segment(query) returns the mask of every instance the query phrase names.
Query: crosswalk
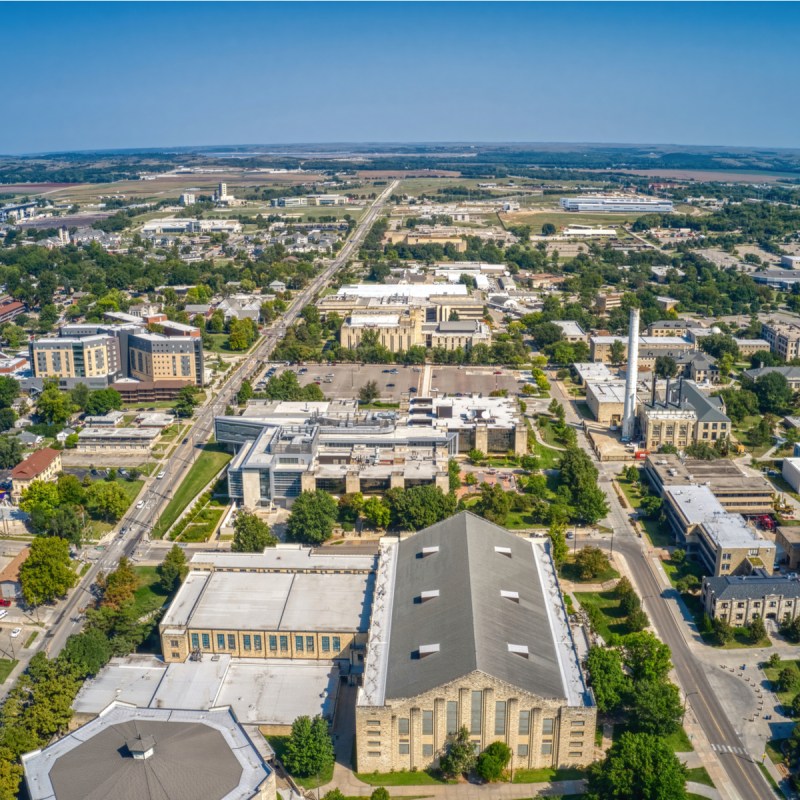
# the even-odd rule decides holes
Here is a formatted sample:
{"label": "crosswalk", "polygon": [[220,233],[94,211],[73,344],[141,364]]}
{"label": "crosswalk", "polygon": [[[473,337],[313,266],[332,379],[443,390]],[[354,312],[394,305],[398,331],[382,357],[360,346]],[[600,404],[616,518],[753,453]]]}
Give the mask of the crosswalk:
{"label": "crosswalk", "polygon": [[744,748],[740,747],[735,747],[730,745],[720,744],[711,744],[712,749],[716,752],[722,754],[728,753],[733,754],[747,756],[748,754]]}

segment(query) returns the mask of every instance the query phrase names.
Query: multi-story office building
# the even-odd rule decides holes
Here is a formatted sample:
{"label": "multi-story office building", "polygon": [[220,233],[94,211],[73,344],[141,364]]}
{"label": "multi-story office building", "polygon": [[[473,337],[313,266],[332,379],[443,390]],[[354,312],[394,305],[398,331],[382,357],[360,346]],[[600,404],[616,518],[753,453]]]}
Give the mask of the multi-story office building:
{"label": "multi-story office building", "polygon": [[512,750],[512,766],[518,769],[587,765],[593,761],[596,712],[592,694],[585,684],[548,546],[541,540],[525,540],[465,511],[399,542],[381,545],[365,670],[356,706],[356,760],[360,771],[424,770],[437,764],[449,737],[465,726],[477,751],[496,741],[505,742]]}
{"label": "multi-story office building", "polygon": [[775,488],[760,474],[752,470],[747,472],[735,462],[725,459],[708,461],[694,458],[681,459],[676,454],[651,454],[646,458],[644,470],[649,483],[658,495],[662,496],[665,488],[692,484],[708,486],[725,511],[753,516],[771,513],[774,509]]}
{"label": "multi-story office building", "polygon": [[762,323],[761,337],[769,343],[770,350],[778,355],[786,361],[790,361],[800,356],[800,324],[777,320],[770,320]]}
{"label": "multi-story office building", "polygon": [[362,668],[375,580],[376,559],[375,555],[349,555],[343,552],[319,554],[309,549],[291,545],[280,545],[260,553],[199,553],[192,559],[191,570],[159,624],[163,655],[166,662],[185,661],[190,654],[223,654],[238,658],[318,660],[344,662],[349,672],[360,672]]}
{"label": "multi-story office building", "polygon": [[622,213],[626,212],[643,213],[672,213],[674,208],[672,201],[651,197],[629,196],[614,196],[591,195],[582,197],[564,198],[560,200],[561,208],[567,211],[582,212],[615,212]]}
{"label": "multi-story office building", "polygon": [[78,383],[85,383],[91,388],[104,388],[124,378],[156,384],[166,381],[181,381],[183,385],[192,384],[202,387],[204,380],[202,338],[199,330],[187,325],[166,321],[160,324],[165,333],[151,333],[139,323],[116,325],[86,324],[64,325],[57,336],[31,341],[29,348],[34,378],[32,385],[40,387],[46,379],[57,379],[61,388],[70,388]]}
{"label": "multi-story office building", "polygon": [[663,494],[665,515],[679,542],[698,557],[710,574],[715,575],[749,574],[759,569],[770,575],[774,566],[776,551],[775,543],[762,538],[755,529],[747,524],[742,516],[727,512],[708,486],[684,485],[666,487]]}

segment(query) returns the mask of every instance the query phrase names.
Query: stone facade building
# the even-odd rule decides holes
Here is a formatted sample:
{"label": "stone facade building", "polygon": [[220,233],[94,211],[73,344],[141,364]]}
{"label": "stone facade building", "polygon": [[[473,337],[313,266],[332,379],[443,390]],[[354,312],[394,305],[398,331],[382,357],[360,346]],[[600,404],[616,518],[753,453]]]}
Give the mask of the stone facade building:
{"label": "stone facade building", "polygon": [[465,726],[477,751],[496,741],[505,741],[512,750],[515,769],[587,764],[593,760],[596,707],[583,679],[549,551],[541,540],[525,540],[466,512],[435,525],[403,541],[382,545],[363,684],[359,691],[356,713],[357,770],[362,771],[424,769],[437,764],[451,736]]}

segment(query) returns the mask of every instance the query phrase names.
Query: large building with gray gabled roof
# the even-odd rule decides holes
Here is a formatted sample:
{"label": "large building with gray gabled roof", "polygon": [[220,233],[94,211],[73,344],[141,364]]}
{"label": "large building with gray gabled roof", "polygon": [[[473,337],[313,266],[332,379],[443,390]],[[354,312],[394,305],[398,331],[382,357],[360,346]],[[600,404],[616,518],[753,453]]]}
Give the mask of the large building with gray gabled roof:
{"label": "large building with gray gabled roof", "polygon": [[435,765],[447,746],[447,738],[465,726],[478,750],[499,739],[511,746],[515,768],[583,765],[592,762],[596,707],[584,681],[548,547],[542,540],[524,539],[465,511],[400,542],[382,544],[375,591],[363,686],[359,690],[357,709],[357,756],[359,772],[420,769]]}

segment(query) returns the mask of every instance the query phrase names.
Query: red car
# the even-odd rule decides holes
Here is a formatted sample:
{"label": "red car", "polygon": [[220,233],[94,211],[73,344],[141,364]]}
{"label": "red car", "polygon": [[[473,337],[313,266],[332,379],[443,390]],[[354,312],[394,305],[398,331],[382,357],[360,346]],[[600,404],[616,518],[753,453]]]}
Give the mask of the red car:
{"label": "red car", "polygon": [[11,600],[4,598],[0,597],[0,607],[10,607],[12,604]]}

